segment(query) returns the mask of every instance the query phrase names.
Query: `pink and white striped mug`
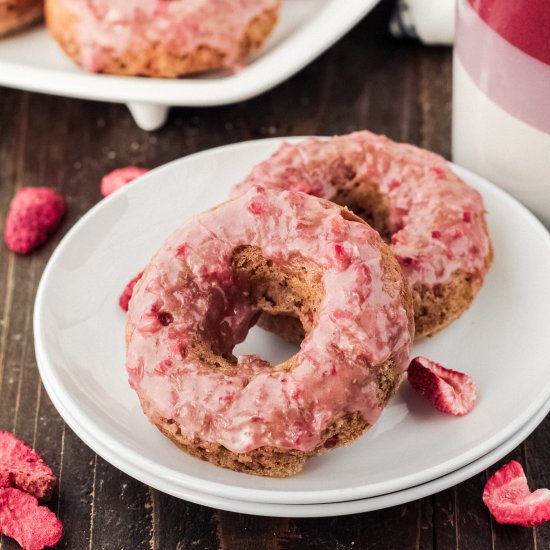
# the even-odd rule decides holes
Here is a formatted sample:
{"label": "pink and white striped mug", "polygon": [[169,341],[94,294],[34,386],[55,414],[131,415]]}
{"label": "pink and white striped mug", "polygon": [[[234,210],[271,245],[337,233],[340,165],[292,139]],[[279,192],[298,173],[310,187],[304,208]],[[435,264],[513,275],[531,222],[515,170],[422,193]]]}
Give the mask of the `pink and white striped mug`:
{"label": "pink and white striped mug", "polygon": [[550,0],[457,0],[457,15],[453,75],[453,160],[497,183],[521,201],[550,227]]}

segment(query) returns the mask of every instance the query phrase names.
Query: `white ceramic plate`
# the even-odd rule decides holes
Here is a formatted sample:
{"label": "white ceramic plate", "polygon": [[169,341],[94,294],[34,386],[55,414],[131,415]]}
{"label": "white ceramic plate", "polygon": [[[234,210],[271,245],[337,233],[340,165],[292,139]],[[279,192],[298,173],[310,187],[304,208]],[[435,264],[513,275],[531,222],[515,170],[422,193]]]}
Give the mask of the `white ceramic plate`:
{"label": "white ceramic plate", "polygon": [[[289,505],[253,502],[223,498],[218,496],[188,489],[175,488],[170,482],[152,475],[148,476],[146,480],[142,480],[140,471],[133,472],[126,470],[128,474],[168,494],[198,504],[233,512],[264,516],[291,517],[321,517],[361,513],[399,505],[428,496],[457,484],[477,474],[502,458],[522,442],[544,419],[550,409],[549,400],[532,418],[509,439],[497,448],[473,462],[449,474],[423,484],[396,492],[364,499],[322,504],[293,504]],[[42,377],[45,387],[50,397],[69,425],[73,427],[74,423],[69,410],[64,410],[64,404],[53,392],[46,377]],[[84,434],[79,426],[79,434],[89,446],[93,447],[100,455],[108,454],[103,445],[101,439],[95,439],[89,434]]]}
{"label": "white ceramic plate", "polygon": [[[265,158],[281,143],[280,138],[226,146],[181,159],[157,169],[97,205],[74,226],[52,256],[40,283],[35,306],[35,337],[41,372],[62,405],[61,414],[70,410],[75,431],[85,439],[86,432],[104,443],[101,450],[89,442],[104,458],[147,483],[152,472],[175,489],[198,491],[229,499],[282,504],[313,504],[361,499],[397,491],[430,481],[463,467],[503,444],[535,414],[550,397],[550,339],[546,336],[550,322],[550,235],[524,207],[492,184],[456,166],[456,171],[483,194],[496,253],[495,263],[471,309],[444,332],[415,346],[414,353],[429,356],[449,367],[472,374],[481,392],[477,406],[467,417],[459,418],[437,413],[405,384],[372,430],[353,445],[310,460],[302,474],[289,479],[261,478],[224,470],[181,453],[142,416],[137,398],[128,386],[124,369],[124,317],[116,302],[127,280],[140,271],[170,232],[191,215],[224,200],[231,184],[245,176],[253,164]],[[244,347],[274,361],[285,351],[279,341],[258,329],[246,340]]]}
{"label": "white ceramic plate", "polygon": [[114,102],[127,103],[139,126],[148,130],[156,129],[165,122],[169,106],[206,106],[226,104],[244,100],[257,95],[277,85],[301,69],[333,44],[377,4],[378,0],[284,0],[280,20],[273,34],[247,68],[235,74],[215,72],[205,76],[175,80],[128,77],[89,74],[78,68],[61,50],[41,26],[0,40],[0,85],[65,96]]}

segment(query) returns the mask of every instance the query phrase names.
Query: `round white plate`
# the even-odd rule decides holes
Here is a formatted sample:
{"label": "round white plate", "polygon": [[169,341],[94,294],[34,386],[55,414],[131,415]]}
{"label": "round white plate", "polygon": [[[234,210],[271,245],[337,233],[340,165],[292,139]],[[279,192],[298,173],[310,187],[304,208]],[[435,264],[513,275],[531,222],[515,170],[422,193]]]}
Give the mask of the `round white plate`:
{"label": "round white plate", "polygon": [[156,129],[165,122],[169,106],[205,106],[226,104],[244,100],[257,95],[277,85],[300,70],[333,44],[377,4],[377,0],[283,0],[279,23],[261,50],[244,70],[235,73],[219,71],[183,79],[159,79],[90,74],[82,70],[68,58],[51,38],[43,27],[34,28],[0,39],[0,84],[22,89],[72,97],[127,103],[138,125],[147,130]]}
{"label": "round white plate", "polygon": [[[428,356],[451,368],[471,373],[478,385],[480,396],[476,409],[462,419],[438,413],[404,384],[371,432],[350,446],[310,460],[302,473],[290,479],[259,478],[221,469],[181,453],[151,425],[141,413],[136,395],[128,386],[124,369],[124,317],[116,301],[126,282],[141,270],[169,233],[186,218],[225,199],[230,185],[246,176],[252,165],[268,156],[281,142],[280,138],[226,146],[181,159],[157,169],[98,204],[74,226],[52,256],[39,286],[35,307],[34,327],[41,372],[58,398],[61,415],[71,412],[73,429],[85,440],[86,432],[104,443],[101,451],[89,442],[104,458],[143,481],[154,484],[151,472],[177,490],[191,490],[231,499],[282,504],[313,504],[360,499],[394,492],[430,481],[463,467],[501,445],[526,424],[550,397],[550,339],[546,336],[550,321],[550,235],[524,207],[492,184],[456,166],[456,171],[483,194],[495,249],[495,263],[471,309],[444,332],[415,346],[414,353]],[[277,360],[286,350],[276,338],[257,329],[240,348],[255,351],[269,360]]]}
{"label": "round white plate", "polygon": [[[477,474],[502,458],[522,442],[544,420],[550,409],[549,400],[532,418],[509,439],[492,451],[466,466],[444,476],[417,486],[387,494],[363,499],[321,504],[277,504],[229,499],[206,493],[174,487],[172,483],[157,477],[153,474],[142,480],[142,472],[126,470],[128,474],[168,494],[198,504],[233,512],[264,516],[289,517],[323,517],[361,513],[399,505],[419,499],[444,490]],[[76,426],[69,411],[65,410],[63,404],[54,393],[45,375],[42,379],[49,395],[58,410],[64,410],[63,417],[71,427]],[[95,439],[79,430],[79,434],[88,445],[93,448],[102,456],[108,453],[100,439]]]}

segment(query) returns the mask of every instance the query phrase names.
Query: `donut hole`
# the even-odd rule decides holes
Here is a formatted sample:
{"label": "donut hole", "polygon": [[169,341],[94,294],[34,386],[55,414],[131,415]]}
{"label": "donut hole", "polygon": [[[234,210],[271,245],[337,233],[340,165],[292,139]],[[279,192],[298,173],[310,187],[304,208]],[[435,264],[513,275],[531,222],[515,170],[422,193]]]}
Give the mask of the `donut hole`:
{"label": "donut hole", "polygon": [[369,224],[372,227],[377,230],[380,235],[386,243],[390,243],[391,236],[395,231],[390,230],[389,223],[389,207],[387,199],[379,190],[377,186],[364,180],[357,179],[350,182],[343,186],[336,186],[336,195],[332,198],[333,202],[346,207]]}
{"label": "donut hole", "polygon": [[233,351],[234,356],[254,357],[266,362],[264,367],[279,370],[288,370],[290,360],[290,366],[294,364],[294,357],[299,351],[299,345],[291,342],[272,331],[268,331],[256,324],[249,331],[244,341],[236,345]]}
{"label": "donut hole", "polygon": [[283,263],[265,257],[260,248],[246,245],[238,247],[233,251],[231,262],[234,277],[238,285],[248,297],[250,306],[257,314],[254,319],[255,324],[281,337],[291,343],[300,343],[316,324],[320,304],[324,294],[321,271],[317,265],[299,255],[293,256]]}
{"label": "donut hole", "polygon": [[[299,255],[293,256],[282,262],[265,257],[260,248],[248,245],[235,248],[231,256],[232,282],[223,292],[213,292],[209,301],[209,306],[203,322],[200,338],[183,351],[182,355],[192,354],[205,364],[227,375],[236,375],[240,367],[234,352],[234,347],[241,344],[247,339],[250,329],[256,325],[292,344],[299,344],[316,324],[320,304],[324,294],[321,270],[317,265]],[[250,350],[250,344],[246,344],[247,352],[238,355],[259,356],[262,361],[265,348],[278,349],[270,355],[280,359],[273,365],[266,360],[265,366],[287,371],[294,367],[296,347],[285,346],[283,342],[266,344],[266,335],[256,333],[252,339],[261,342],[261,354]],[[234,314],[236,303],[241,303],[238,322],[232,324],[228,331],[224,326],[224,319]],[[158,320],[165,326],[172,320],[170,314],[163,311]],[[247,302],[243,309],[242,304],[243,300]],[[220,281],[214,281],[217,287]]]}

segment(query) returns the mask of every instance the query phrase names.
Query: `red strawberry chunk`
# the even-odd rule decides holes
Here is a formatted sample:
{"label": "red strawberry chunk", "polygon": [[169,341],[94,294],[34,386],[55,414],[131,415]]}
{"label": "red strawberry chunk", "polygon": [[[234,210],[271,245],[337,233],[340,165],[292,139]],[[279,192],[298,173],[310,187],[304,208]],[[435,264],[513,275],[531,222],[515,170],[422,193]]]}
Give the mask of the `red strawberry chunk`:
{"label": "red strawberry chunk", "polygon": [[129,303],[132,296],[134,287],[141,278],[144,272],[141,272],[135,277],[127,284],[119,298],[119,305],[124,311],[128,311]]}
{"label": "red strawberry chunk", "polygon": [[41,550],[45,547],[52,547],[58,542],[62,534],[62,524],[48,508],[39,505],[35,497],[13,488],[0,489],[0,532],[16,540],[24,550]]}
{"label": "red strawberry chunk", "polygon": [[44,243],[57,227],[65,211],[65,204],[63,198],[52,189],[44,187],[25,187],[20,190],[11,201],[5,224],[5,241],[10,250],[17,253],[26,254]]}
{"label": "red strawberry chunk", "polygon": [[521,464],[515,461],[511,461],[495,473],[487,482],[483,494],[483,500],[498,523],[518,525],[528,527],[542,524],[550,520],[550,490],[545,488],[530,492],[525,474]]}
{"label": "red strawberry chunk", "polygon": [[52,471],[44,462],[39,454],[9,432],[0,432],[0,488],[13,487],[21,489],[39,499],[46,500],[50,498],[56,483],[56,479]]}
{"label": "red strawberry chunk", "polygon": [[442,412],[459,416],[465,415],[473,409],[477,396],[477,388],[472,378],[463,373],[446,368],[435,362],[423,357],[417,357],[412,360],[408,368],[408,379],[413,388],[430,401],[436,408]]}
{"label": "red strawberry chunk", "polygon": [[101,183],[101,192],[104,197],[106,197],[134,180],[138,177],[148,172],[149,170],[133,166],[128,166],[130,167],[119,168],[103,176]]}
{"label": "red strawberry chunk", "polygon": [[341,271],[345,271],[352,263],[352,254],[348,251],[342,245],[338,244],[334,244],[333,255],[333,262],[336,268]]}
{"label": "red strawberry chunk", "polygon": [[252,200],[248,206],[248,209],[253,215],[258,216],[266,212],[265,206],[262,202],[257,200]]}

